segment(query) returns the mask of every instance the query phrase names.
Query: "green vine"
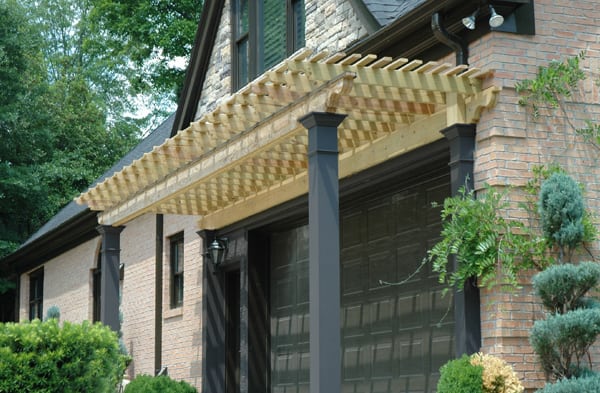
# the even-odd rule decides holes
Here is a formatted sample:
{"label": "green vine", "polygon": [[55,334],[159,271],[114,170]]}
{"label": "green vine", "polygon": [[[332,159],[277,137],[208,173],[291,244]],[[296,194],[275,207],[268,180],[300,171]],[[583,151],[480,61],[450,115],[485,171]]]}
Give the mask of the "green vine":
{"label": "green vine", "polygon": [[[520,222],[505,219],[497,213],[509,207],[505,197],[508,190],[501,193],[486,184],[484,197],[476,198],[473,190],[468,191],[463,187],[456,196],[445,199],[441,213],[442,225],[441,240],[428,251],[428,260],[432,263],[434,271],[438,273],[440,282],[446,285],[444,293],[453,288],[460,289],[471,277],[476,277],[480,286],[488,288],[499,284],[514,288],[518,287],[517,275],[519,271],[530,268],[536,259],[532,255],[532,250],[537,249],[527,235],[523,235],[524,225]],[[449,267],[449,259],[452,255],[456,258],[457,268]]]}
{"label": "green vine", "polygon": [[517,92],[521,96],[518,103],[522,106],[531,108],[534,119],[538,118],[540,114],[540,108],[545,106],[561,110],[566,120],[576,133],[583,136],[587,142],[594,144],[597,148],[600,147],[600,125],[591,119],[584,120],[585,126],[579,127],[574,124],[569,116],[570,112],[565,106],[565,101],[572,99],[576,89],[581,81],[585,81],[588,77],[581,67],[581,63],[585,58],[585,51],[563,61],[552,61],[546,66],[539,67],[538,73],[534,79],[527,79],[516,83],[515,87]]}

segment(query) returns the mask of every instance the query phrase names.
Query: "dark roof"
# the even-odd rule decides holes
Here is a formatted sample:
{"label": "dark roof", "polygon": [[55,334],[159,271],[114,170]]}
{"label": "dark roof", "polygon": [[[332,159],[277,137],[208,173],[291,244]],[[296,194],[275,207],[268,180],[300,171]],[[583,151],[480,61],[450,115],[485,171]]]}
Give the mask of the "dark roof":
{"label": "dark roof", "polygon": [[[4,258],[1,262],[11,263],[20,258],[25,258],[29,252],[39,253],[39,243],[52,236],[49,235],[55,235],[63,229],[85,224],[87,226],[94,223],[96,214],[92,212],[85,206],[80,205],[73,201],[71,201],[28,239],[24,242],[18,250]],[[171,136],[171,132],[175,116],[174,113],[159,126],[149,134],[135,147],[101,176],[92,183],[91,187],[109,177],[142,156],[143,154],[152,150],[154,146],[158,146]],[[95,229],[95,225],[90,228],[77,228],[78,231],[83,232]],[[66,233],[58,236],[58,238],[65,237],[72,238],[76,235]],[[52,250],[46,250],[48,256],[53,255]],[[93,220],[88,219],[93,216]],[[71,246],[76,245],[71,242]],[[38,263],[43,263],[43,261],[38,261]]]}
{"label": "dark roof", "polygon": [[385,26],[391,23],[391,22],[413,10],[425,2],[427,0],[363,0],[365,5],[381,26]]}

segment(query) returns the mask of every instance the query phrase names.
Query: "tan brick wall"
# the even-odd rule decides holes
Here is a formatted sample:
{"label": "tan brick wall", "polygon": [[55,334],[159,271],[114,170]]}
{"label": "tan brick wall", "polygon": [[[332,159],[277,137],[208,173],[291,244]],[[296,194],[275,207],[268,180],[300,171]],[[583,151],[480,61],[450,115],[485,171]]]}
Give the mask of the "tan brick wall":
{"label": "tan brick wall", "polygon": [[133,360],[128,370],[130,376],[141,374],[154,375],[154,306],[155,292],[154,287],[155,255],[155,215],[147,214],[127,223],[120,237],[121,249],[120,259],[124,266],[124,279],[122,285],[122,299],[121,308],[123,316],[122,329],[124,342]]}
{"label": "tan brick wall", "polygon": [[[100,238],[98,237],[82,244],[43,264],[44,274],[43,315],[45,316],[47,309],[54,305],[59,307],[61,315],[61,320],[66,320],[74,322],[80,322],[91,318],[92,302],[91,272],[95,265],[100,245]],[[20,306],[19,317],[21,321],[29,319],[29,272],[21,276]]]}
{"label": "tan brick wall", "polygon": [[101,241],[99,236],[67,252],[45,264],[44,269],[44,312],[52,305],[56,305],[60,308],[61,320],[66,320],[74,322],[79,322],[92,319],[92,270],[95,268]]}
{"label": "tan brick wall", "polygon": [[[201,255],[203,249],[201,240],[197,233],[197,217],[165,215],[164,225],[164,238],[163,299],[163,365],[168,367],[169,375],[174,378],[187,381],[197,386],[201,386],[202,334],[202,267],[203,259]],[[184,232],[184,291],[183,306],[174,309],[170,309],[170,280],[169,237],[180,232]]]}
{"label": "tan brick wall", "polygon": [[[575,55],[586,49],[588,57],[583,66],[597,74],[600,62],[600,29],[595,16],[600,14],[600,3],[593,1],[536,0],[535,5],[537,35],[531,37],[500,33],[490,33],[471,45],[471,66],[496,69],[492,83],[503,87],[498,103],[494,109],[484,113],[478,126],[474,176],[477,190],[486,182],[498,186],[522,186],[532,177],[532,168],[537,165],[558,163],[587,187],[586,201],[590,210],[597,212],[600,207],[600,169],[597,163],[599,151],[574,133],[559,111],[544,111],[536,122],[518,104],[518,97],[514,88],[516,81],[535,77],[538,66],[547,65],[549,61]],[[530,391],[543,385],[544,376],[528,343],[529,331],[534,321],[544,316],[538,299],[533,295],[530,284],[531,274],[522,277],[523,289],[511,294],[482,290],[481,301],[483,350],[501,356],[514,365]],[[600,121],[598,102],[598,88],[590,81],[581,85],[580,94],[574,99],[588,104],[571,104],[568,109],[570,118],[579,126],[586,116]],[[515,206],[504,213],[510,218],[525,219],[526,215]],[[522,200],[523,194],[517,188],[511,193],[512,201]],[[592,252],[598,257],[599,243],[592,244]]]}

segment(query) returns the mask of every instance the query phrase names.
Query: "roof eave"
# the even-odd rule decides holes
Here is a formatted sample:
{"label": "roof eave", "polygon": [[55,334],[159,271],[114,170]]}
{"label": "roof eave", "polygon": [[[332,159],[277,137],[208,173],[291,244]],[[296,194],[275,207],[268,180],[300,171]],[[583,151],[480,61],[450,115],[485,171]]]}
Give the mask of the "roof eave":
{"label": "roof eave", "polygon": [[171,135],[174,136],[179,130],[187,128],[194,119],[205,79],[220,22],[221,16],[225,1],[223,0],[206,0],[204,6],[196,34],[188,68],[187,68],[185,80],[178,104]]}

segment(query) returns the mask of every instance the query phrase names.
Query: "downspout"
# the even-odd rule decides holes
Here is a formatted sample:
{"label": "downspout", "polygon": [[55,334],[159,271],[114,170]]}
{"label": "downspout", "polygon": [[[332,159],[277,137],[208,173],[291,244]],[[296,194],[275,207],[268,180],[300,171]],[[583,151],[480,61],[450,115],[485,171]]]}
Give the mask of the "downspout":
{"label": "downspout", "polygon": [[162,214],[156,214],[156,221],[155,254],[155,330],[154,345],[155,349],[154,360],[154,364],[155,376],[161,371],[162,367],[162,316],[163,312],[162,308],[163,304],[163,238],[164,218]]}
{"label": "downspout", "polygon": [[469,50],[467,42],[461,37],[446,30],[443,25],[443,15],[437,12],[433,14],[432,13],[431,26],[434,36],[442,43],[448,46],[454,50],[456,54],[456,65],[468,65]]}

